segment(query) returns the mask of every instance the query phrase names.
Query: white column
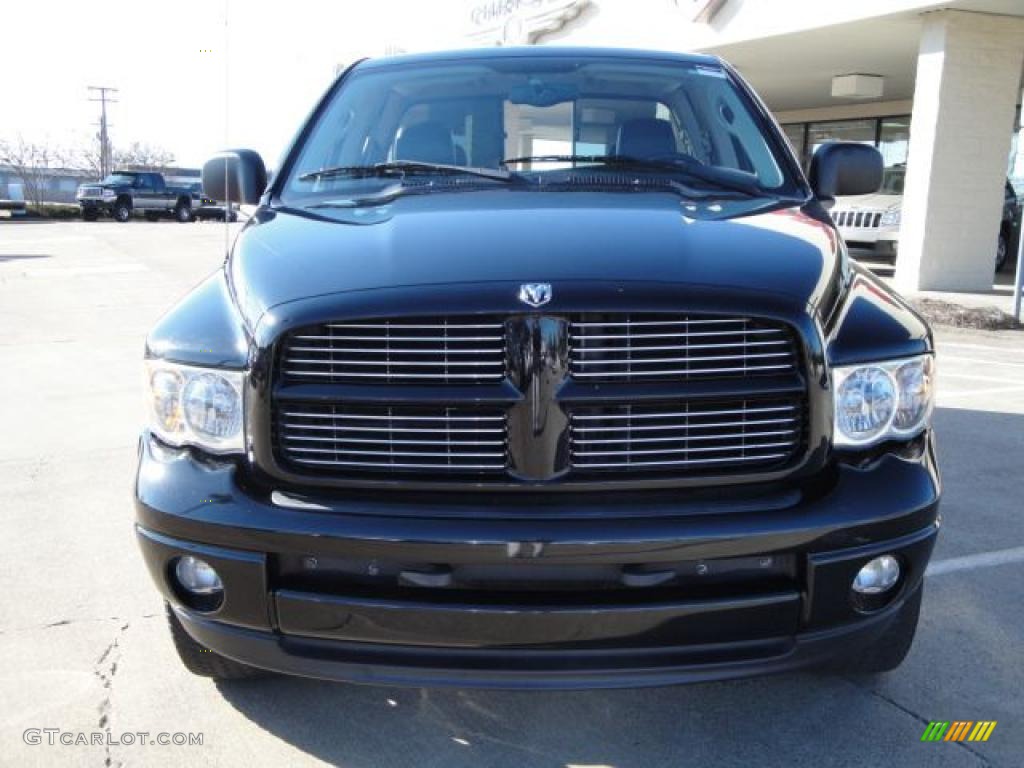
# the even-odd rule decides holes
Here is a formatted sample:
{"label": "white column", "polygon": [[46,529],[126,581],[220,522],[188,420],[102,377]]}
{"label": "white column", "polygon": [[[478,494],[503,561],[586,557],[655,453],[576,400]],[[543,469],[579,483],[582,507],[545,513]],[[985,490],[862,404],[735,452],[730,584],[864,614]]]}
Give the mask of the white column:
{"label": "white column", "polygon": [[1024,60],[1024,18],[946,10],[923,15],[895,282],[902,290],[987,290],[992,287],[995,255],[1014,114]]}

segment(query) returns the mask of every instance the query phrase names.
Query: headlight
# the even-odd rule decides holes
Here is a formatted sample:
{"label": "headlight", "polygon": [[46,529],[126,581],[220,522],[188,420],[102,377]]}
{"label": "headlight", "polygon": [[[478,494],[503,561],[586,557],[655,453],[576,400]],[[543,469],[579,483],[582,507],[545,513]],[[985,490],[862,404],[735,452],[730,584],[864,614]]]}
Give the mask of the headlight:
{"label": "headlight", "polygon": [[931,355],[886,362],[834,368],[834,442],[837,447],[862,447],[888,439],[912,437],[922,431],[930,420],[934,398],[934,360]]}
{"label": "headlight", "polygon": [[167,443],[178,446],[190,444],[214,453],[240,453],[244,452],[243,429],[243,384],[244,372],[186,366],[158,360],[150,360],[146,363],[150,427],[154,433]]}
{"label": "headlight", "polygon": [[102,197],[106,199],[112,199],[116,197],[116,191],[109,189],[102,189]]}
{"label": "headlight", "polygon": [[880,226],[898,226],[901,222],[901,207],[897,206],[884,211],[880,219]]}

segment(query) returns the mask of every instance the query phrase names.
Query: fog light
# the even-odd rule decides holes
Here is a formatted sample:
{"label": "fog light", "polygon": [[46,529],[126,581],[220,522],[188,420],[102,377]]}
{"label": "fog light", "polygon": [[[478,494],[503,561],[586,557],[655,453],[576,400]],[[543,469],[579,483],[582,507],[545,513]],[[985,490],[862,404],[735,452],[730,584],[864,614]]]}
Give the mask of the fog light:
{"label": "fog light", "polygon": [[182,588],[189,594],[199,596],[208,596],[217,595],[223,591],[223,587],[220,577],[214,568],[204,561],[189,555],[178,558],[175,568],[175,575]]}
{"label": "fog light", "polygon": [[884,555],[873,559],[863,566],[858,572],[852,584],[853,591],[861,595],[877,595],[888,591],[896,585],[900,576],[900,568],[898,560],[893,555]]}

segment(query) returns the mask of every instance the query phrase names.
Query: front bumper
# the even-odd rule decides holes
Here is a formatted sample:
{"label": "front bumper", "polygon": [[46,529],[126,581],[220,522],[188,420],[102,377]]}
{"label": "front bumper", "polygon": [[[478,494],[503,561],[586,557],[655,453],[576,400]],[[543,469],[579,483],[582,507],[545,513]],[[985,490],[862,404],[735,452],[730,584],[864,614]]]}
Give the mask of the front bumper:
{"label": "front bumper", "polygon": [[839,232],[844,242],[851,243],[870,245],[883,250],[888,249],[895,250],[895,245],[899,237],[899,227],[876,227],[872,228],[862,227],[839,227]]}
{"label": "front bumper", "polygon": [[[677,502],[678,514],[618,519],[596,516],[544,520],[532,515],[427,517],[436,507],[415,501],[418,517],[391,499],[335,499],[305,509],[274,494],[243,488],[234,464],[201,460],[187,450],[168,450],[148,436],[141,441],[136,493],[138,539],[154,580],[191,636],[216,652],[257,667],[311,677],[371,683],[505,687],[612,687],[665,684],[763,674],[816,664],[861,646],[884,631],[919,586],[938,530],[939,479],[929,438],[914,455],[886,454],[859,467],[840,465],[827,492],[793,497],[785,507],[710,513]],[[898,554],[905,573],[893,601],[873,614],[857,613],[850,601],[849,584],[864,562],[885,552]],[[226,590],[223,604],[212,614],[189,609],[171,579],[175,559],[188,552],[203,558],[220,572]],[[586,494],[566,494],[564,505],[592,505]]]}
{"label": "front bumper", "polygon": [[83,210],[95,211],[101,213],[110,213],[116,199],[86,198],[78,198],[77,202]]}

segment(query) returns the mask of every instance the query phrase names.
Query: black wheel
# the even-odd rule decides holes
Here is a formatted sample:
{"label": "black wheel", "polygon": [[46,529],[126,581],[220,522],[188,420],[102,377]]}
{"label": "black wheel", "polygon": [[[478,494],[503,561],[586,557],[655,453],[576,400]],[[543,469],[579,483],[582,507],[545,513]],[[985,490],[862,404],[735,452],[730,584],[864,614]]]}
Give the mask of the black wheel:
{"label": "black wheel", "polygon": [[923,588],[923,584],[907,600],[894,620],[882,635],[860,653],[843,659],[830,666],[830,671],[858,675],[867,675],[883,673],[896,669],[905,659],[912,645],[918,624]]}
{"label": "black wheel", "polygon": [[165,603],[165,607],[169,626],[175,648],[184,666],[194,675],[221,680],[233,680],[259,677],[267,674],[265,671],[245,665],[215,653],[194,640],[185,630],[169,605]]}
{"label": "black wheel", "polygon": [[159,220],[160,216],[158,212],[148,211],[145,214],[146,221],[155,222]]}
{"label": "black wheel", "polygon": [[183,223],[188,223],[194,220],[193,212],[191,206],[185,202],[179,202],[175,209],[175,217],[178,222]]}
{"label": "black wheel", "polygon": [[131,217],[131,207],[130,203],[124,200],[117,201],[112,210],[113,217],[117,222],[124,223],[129,221]]}
{"label": "black wheel", "polygon": [[83,219],[88,222],[93,222],[97,221],[98,217],[98,213],[94,210],[90,209],[84,209],[82,213]]}
{"label": "black wheel", "polygon": [[1009,239],[1007,235],[1004,231],[1000,231],[998,238],[995,260],[995,271],[998,272],[1002,271],[1008,263],[1009,245]]}

